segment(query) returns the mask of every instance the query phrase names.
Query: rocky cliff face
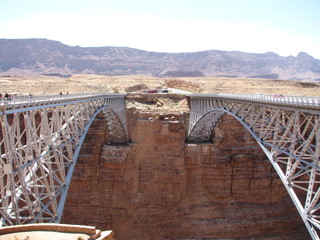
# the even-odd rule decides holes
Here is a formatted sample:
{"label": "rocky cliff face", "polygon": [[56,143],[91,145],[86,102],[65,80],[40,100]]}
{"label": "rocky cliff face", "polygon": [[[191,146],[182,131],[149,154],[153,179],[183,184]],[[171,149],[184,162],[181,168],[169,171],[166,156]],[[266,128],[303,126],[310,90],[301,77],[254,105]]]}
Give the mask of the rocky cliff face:
{"label": "rocky cliff face", "polygon": [[128,121],[131,143],[127,145],[107,145],[106,126],[102,116],[98,116],[90,129],[81,152],[74,174],[68,196],[63,218],[63,223],[94,225],[102,229],[113,229],[116,239],[229,239],[288,240],[309,239],[306,229],[281,182],[263,152],[243,126],[230,116],[224,116],[215,129],[212,143],[200,144],[189,144],[185,142],[188,117],[185,113],[177,112],[165,113],[128,109]]}
{"label": "rocky cliff face", "polygon": [[74,74],[96,74],[119,75],[130,75],[132,74],[160,76],[217,76],[240,77],[254,77],[280,79],[287,79],[320,80],[320,60],[315,59],[306,53],[301,53],[296,57],[291,56],[287,57],[282,57],[274,53],[257,54],[232,51],[222,51],[212,50],[199,52],[183,53],[161,53],[144,51],[125,47],[87,47],[87,48],[67,46],[59,42],[43,39],[0,39],[0,75],[33,75],[40,74],[64,76],[68,76]]}

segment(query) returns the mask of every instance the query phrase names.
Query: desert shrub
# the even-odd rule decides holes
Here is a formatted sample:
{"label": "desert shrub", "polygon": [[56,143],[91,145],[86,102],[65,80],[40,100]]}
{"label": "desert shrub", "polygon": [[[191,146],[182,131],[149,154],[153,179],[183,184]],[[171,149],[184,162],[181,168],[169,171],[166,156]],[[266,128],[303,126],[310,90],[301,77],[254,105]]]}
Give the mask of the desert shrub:
{"label": "desert shrub", "polygon": [[314,82],[297,82],[297,85],[302,87],[305,88],[310,88],[319,87],[319,84]]}

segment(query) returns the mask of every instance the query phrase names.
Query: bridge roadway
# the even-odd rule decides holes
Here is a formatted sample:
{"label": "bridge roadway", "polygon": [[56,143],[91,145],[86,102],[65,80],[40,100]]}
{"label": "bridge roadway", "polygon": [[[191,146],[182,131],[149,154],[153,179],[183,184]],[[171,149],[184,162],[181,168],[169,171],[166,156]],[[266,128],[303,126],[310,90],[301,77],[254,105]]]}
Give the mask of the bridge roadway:
{"label": "bridge roadway", "polygon": [[[98,113],[103,113],[109,127],[108,129],[112,142],[126,142],[125,103],[124,94],[92,94],[88,95],[49,96],[42,98],[24,98],[16,99],[0,104],[0,157],[0,212],[2,216],[1,225],[11,225],[36,222],[59,222],[61,218],[65,200],[75,164],[84,138],[91,123]],[[190,119],[186,142],[203,142],[212,141],[212,131],[224,114],[230,114],[242,123],[256,140],[272,164],[287,190],[313,239],[319,239],[320,220],[320,187],[320,97],[307,97],[218,94],[214,95],[190,94],[188,98],[190,109]]]}

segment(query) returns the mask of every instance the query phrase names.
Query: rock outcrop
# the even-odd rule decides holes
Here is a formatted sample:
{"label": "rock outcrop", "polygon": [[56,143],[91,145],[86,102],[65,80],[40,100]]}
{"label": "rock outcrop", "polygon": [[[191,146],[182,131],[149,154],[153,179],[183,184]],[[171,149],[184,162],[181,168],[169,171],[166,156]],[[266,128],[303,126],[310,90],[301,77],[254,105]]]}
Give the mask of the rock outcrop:
{"label": "rock outcrop", "polygon": [[91,127],[86,139],[76,166],[63,216],[63,223],[94,225],[102,229],[112,229],[116,239],[229,239],[287,240],[310,239],[307,231],[290,198],[277,175],[261,149],[243,126],[230,116],[224,116],[214,130],[212,143],[196,144],[185,143],[188,114],[180,112],[160,112],[137,110],[133,108],[127,111],[128,126],[131,143],[124,145],[107,145],[106,125],[103,116],[98,116]]}

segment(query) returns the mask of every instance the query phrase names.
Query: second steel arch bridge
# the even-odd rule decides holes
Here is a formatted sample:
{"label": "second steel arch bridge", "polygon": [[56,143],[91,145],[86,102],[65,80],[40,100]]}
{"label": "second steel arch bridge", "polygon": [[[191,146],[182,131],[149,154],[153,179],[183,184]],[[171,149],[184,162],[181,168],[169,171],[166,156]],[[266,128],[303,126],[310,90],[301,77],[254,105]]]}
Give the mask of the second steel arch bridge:
{"label": "second steel arch bridge", "polygon": [[224,114],[231,115],[241,122],[253,136],[265,153],[282,181],[287,190],[310,234],[313,239],[319,239],[320,225],[320,98],[316,97],[294,97],[251,95],[238,95],[228,94],[206,95],[195,94],[188,95],[190,108],[190,120],[187,141],[194,142],[205,142],[210,140],[213,128]]}

